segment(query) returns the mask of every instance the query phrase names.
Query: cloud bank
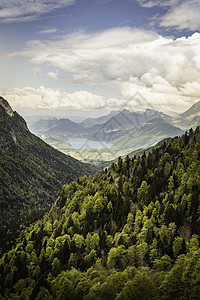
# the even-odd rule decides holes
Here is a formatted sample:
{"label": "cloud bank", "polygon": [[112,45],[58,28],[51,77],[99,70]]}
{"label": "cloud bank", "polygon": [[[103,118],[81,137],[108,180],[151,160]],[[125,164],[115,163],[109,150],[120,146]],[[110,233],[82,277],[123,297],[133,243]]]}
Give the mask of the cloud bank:
{"label": "cloud bank", "polygon": [[[65,79],[66,83],[81,83],[87,85],[99,85],[103,87],[111,86],[118,91],[119,95],[127,100],[133,100],[135,93],[140,92],[147,102],[166,110],[168,105],[180,111],[197,101],[200,89],[200,33],[194,33],[192,36],[175,39],[163,37],[151,31],[146,31],[125,27],[123,28],[115,28],[95,33],[78,32],[63,36],[59,40],[54,40],[38,41],[40,40],[29,41],[26,49],[20,52],[10,54],[10,56],[15,56],[19,55],[27,58],[33,63],[39,66],[45,64],[53,68],[46,74],[54,80]],[[63,72],[67,75],[63,77]]]}
{"label": "cloud bank", "polygon": [[13,90],[0,90],[1,95],[6,98],[14,109],[30,109],[34,110],[39,109],[68,109],[85,110],[108,109],[119,108],[126,104],[126,101],[114,98],[107,98],[97,95],[91,93],[87,91],[79,91],[71,93],[65,92],[59,90],[55,90],[50,88],[45,88],[43,85],[38,88],[29,87],[21,88],[17,88]]}

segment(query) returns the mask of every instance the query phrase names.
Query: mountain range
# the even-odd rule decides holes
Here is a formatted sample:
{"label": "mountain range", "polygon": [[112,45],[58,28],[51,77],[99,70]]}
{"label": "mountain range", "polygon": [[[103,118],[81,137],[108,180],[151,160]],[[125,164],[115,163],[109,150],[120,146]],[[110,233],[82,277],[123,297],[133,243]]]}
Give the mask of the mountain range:
{"label": "mountain range", "polygon": [[58,119],[56,118],[42,118],[44,119],[40,119],[34,123],[31,127],[31,130],[34,132],[41,134],[66,134],[66,136],[69,136],[83,133],[85,132],[85,128],[82,125],[65,118]]}
{"label": "mountain range", "polygon": [[174,137],[180,135],[184,133],[184,131],[179,128],[172,125],[163,119],[161,118],[156,118],[138,126],[137,126],[131,130],[125,135],[115,140],[114,141],[114,146],[117,148],[127,150],[125,149],[130,149],[130,150],[149,147],[149,146],[154,145],[159,141],[167,137]]}
{"label": "mountain range", "polygon": [[[69,147],[70,139],[67,145],[67,139],[72,137],[79,138],[85,138],[91,141],[97,141],[101,143],[105,150],[101,150],[101,157],[110,157],[108,154],[108,150],[117,156],[124,155],[128,152],[142,148],[153,146],[161,140],[165,138],[177,136],[181,135],[184,131],[189,130],[191,127],[196,128],[196,126],[200,125],[200,100],[184,113],[172,117],[162,112],[151,109],[147,109],[143,112],[132,112],[126,109],[119,111],[111,112],[110,114],[97,118],[89,118],[80,123],[76,123],[64,118],[60,119],[42,119],[34,123],[30,128],[31,130],[45,139],[53,146],[60,150],[71,154],[73,147]],[[84,154],[88,157],[92,155],[92,149],[88,149],[87,153]],[[76,149],[73,149],[73,154],[76,154]],[[109,143],[109,148],[106,143]],[[82,157],[85,157],[83,153]]]}
{"label": "mountain range", "polygon": [[111,118],[119,113],[118,111],[113,111],[108,114],[100,117],[94,118],[92,118],[90,117],[86,119],[80,123],[83,127],[88,128],[92,127],[93,125],[102,124],[106,122]]}

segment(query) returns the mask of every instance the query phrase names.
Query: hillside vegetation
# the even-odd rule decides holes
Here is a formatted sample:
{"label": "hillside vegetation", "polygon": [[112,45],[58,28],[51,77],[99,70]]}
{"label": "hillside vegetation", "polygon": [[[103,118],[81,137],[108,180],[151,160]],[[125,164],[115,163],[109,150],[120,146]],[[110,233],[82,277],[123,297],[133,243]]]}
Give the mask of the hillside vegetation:
{"label": "hillside vegetation", "polygon": [[48,145],[29,131],[23,118],[11,109],[6,99],[0,98],[0,188],[0,214],[1,216],[0,225],[12,225],[28,219],[31,217],[49,209],[55,201],[58,189],[60,189],[64,183],[68,183],[85,174],[89,175],[94,173],[94,168],[90,165],[84,164],[62,153]]}
{"label": "hillside vegetation", "polygon": [[152,150],[148,155],[144,153],[141,157],[129,159],[128,155],[124,161],[119,157],[118,163],[114,163],[91,180],[83,177],[62,188],[55,204],[43,218],[20,232],[20,236],[12,250],[4,254],[0,261],[0,274],[1,297],[7,299],[119,299],[199,299],[200,289],[200,248],[199,244],[200,218],[200,130],[199,128],[163,144]]}

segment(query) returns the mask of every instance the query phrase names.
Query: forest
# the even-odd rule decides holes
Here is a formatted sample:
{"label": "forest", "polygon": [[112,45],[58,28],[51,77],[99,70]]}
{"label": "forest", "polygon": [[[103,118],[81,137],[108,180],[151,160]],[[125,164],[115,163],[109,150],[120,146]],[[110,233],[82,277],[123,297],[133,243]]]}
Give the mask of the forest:
{"label": "forest", "polygon": [[57,199],[48,213],[34,223],[25,227],[21,226],[20,234],[13,247],[2,255],[0,262],[0,299],[80,299],[89,300],[114,299],[118,300],[135,299],[139,300],[160,299],[199,299],[200,291],[200,153],[200,130],[198,126],[195,131],[191,129],[180,137],[176,137],[147,153],[143,153],[140,157],[132,157],[120,158],[91,179],[85,176],[63,186],[58,192]]}

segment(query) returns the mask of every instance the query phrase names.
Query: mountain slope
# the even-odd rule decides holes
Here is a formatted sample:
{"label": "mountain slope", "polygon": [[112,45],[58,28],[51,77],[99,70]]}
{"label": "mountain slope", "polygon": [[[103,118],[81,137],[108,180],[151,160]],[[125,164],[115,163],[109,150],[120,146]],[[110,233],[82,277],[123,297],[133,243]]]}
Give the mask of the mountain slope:
{"label": "mountain slope", "polygon": [[145,109],[147,110],[143,112],[132,112],[128,110],[124,109],[115,116],[110,119],[105,125],[104,123],[104,129],[110,128],[117,129],[127,129],[135,127],[133,126],[138,126],[143,123],[145,123],[155,118],[161,118],[164,120],[171,120],[171,117],[161,112],[149,109]]}
{"label": "mountain slope", "polygon": [[54,126],[55,126],[58,120],[57,118],[43,118],[38,120],[34,122],[32,122],[34,123],[30,125],[30,128],[32,132],[40,133],[44,133],[45,132]]}
{"label": "mountain slope", "polygon": [[7,299],[97,299],[129,300],[133,299],[198,299],[200,290],[199,282],[200,250],[199,242],[200,238],[200,130],[198,127],[195,132],[192,131],[165,143],[148,154],[136,159],[126,158],[124,162],[119,158],[118,163],[113,163],[110,168],[103,171],[91,180],[84,178],[65,186],[60,190],[58,199],[53,208],[40,220],[21,232],[21,236],[12,250],[4,254],[0,262],[0,294]]}
{"label": "mountain slope", "polygon": [[198,101],[187,110],[185,112],[178,116],[173,118],[173,123],[182,128],[185,130],[188,130],[189,128],[193,128],[193,129],[200,125],[200,101]]}
{"label": "mountain slope", "polygon": [[144,112],[132,112],[128,110],[124,109],[104,123],[99,125],[95,125],[89,128],[88,131],[88,138],[93,139],[111,141],[126,135],[128,133],[134,128],[135,128],[147,122],[156,118],[160,118],[164,121],[169,122],[171,121],[171,117],[161,112],[148,109]]}
{"label": "mountain slope", "polygon": [[40,212],[46,210],[53,204],[58,189],[66,182],[68,183],[76,178],[85,174],[89,175],[94,172],[93,167],[82,163],[56,150],[35,136],[29,131],[23,118],[13,111],[5,99],[0,98],[0,187],[0,211],[1,217],[0,224],[12,224],[26,219],[31,216],[36,215]]}
{"label": "mountain slope", "polygon": [[136,126],[133,130],[129,131],[127,131],[126,135],[123,136],[117,139],[115,139],[113,143],[115,148],[120,149],[136,149],[150,147],[148,146],[154,145],[164,138],[177,136],[182,134],[183,130],[170,124],[164,120],[160,118],[156,118],[152,120],[151,120],[146,123],[139,125],[141,126]]}
{"label": "mountain slope", "polygon": [[118,114],[120,112],[116,111],[113,111],[108,114],[97,118],[88,118],[80,123],[83,126],[87,128],[91,127],[95,125],[101,124],[108,121],[110,118]]}
{"label": "mountain slope", "polygon": [[63,118],[58,120],[54,126],[47,130],[47,133],[52,134],[56,133],[77,134],[83,133],[85,132],[85,128],[79,124],[76,123],[68,119]]}
{"label": "mountain slope", "polygon": [[60,119],[52,118],[44,118],[37,121],[31,126],[31,130],[38,133],[53,134],[64,134],[68,135],[75,134],[80,134],[85,132],[85,128],[82,125],[78,124],[77,123],[65,118]]}
{"label": "mountain slope", "polygon": [[186,118],[196,115],[198,113],[199,115],[200,111],[200,101],[197,102],[193,105],[187,110],[183,113],[181,115],[182,118]]}

